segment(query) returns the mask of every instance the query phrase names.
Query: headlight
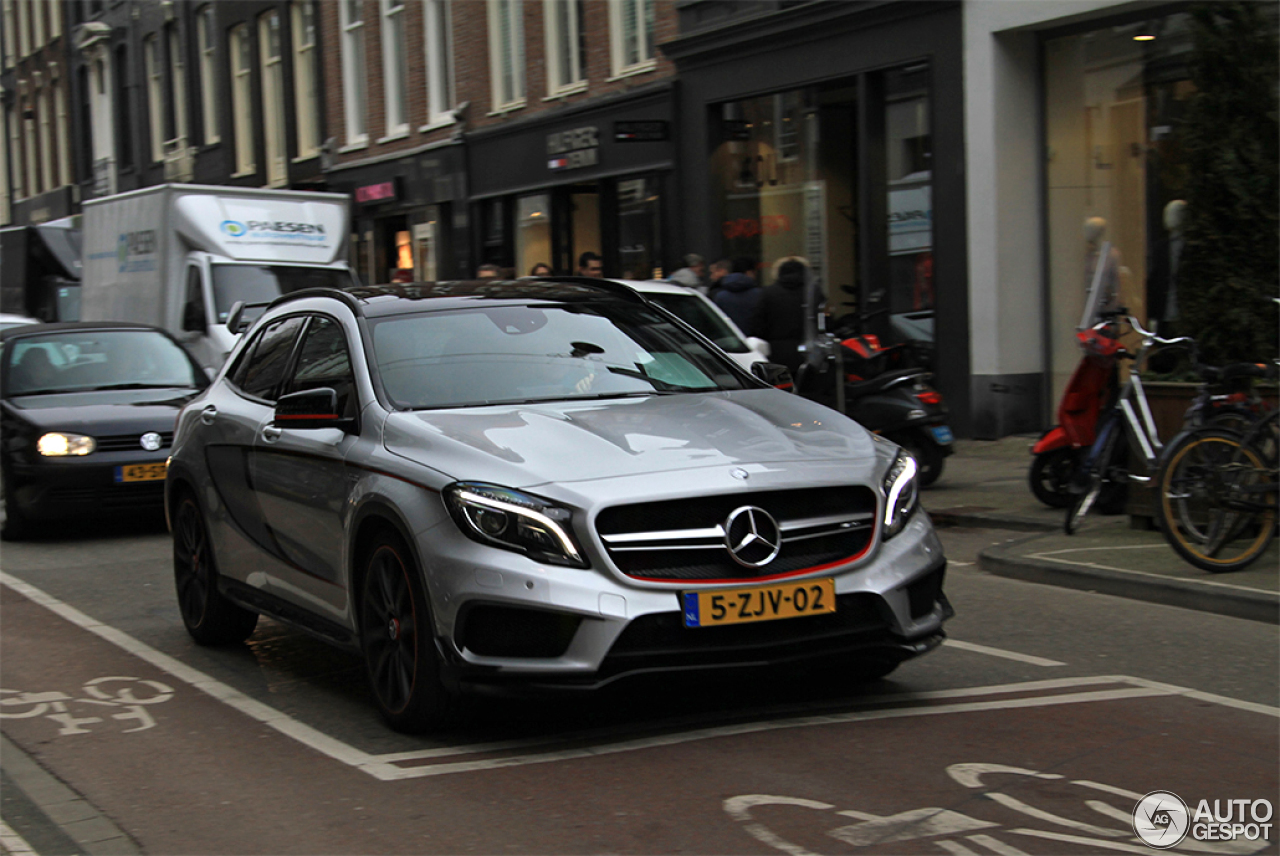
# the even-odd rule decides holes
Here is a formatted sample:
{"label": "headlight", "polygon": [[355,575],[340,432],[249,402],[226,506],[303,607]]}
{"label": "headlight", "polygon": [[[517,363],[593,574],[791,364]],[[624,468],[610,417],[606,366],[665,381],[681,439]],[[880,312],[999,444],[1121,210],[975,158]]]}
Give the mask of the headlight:
{"label": "headlight", "polygon": [[467,536],[481,543],[522,553],[537,561],[584,568],[588,567],[572,535],[569,510],[537,497],[512,489],[480,483],[458,482],[443,491],[446,505],[458,526]]}
{"label": "headlight", "polygon": [[904,451],[900,451],[885,476],[882,486],[885,497],[884,538],[887,540],[900,532],[916,507],[918,501],[917,474],[917,465],[914,458]]}
{"label": "headlight", "polygon": [[42,435],[37,442],[37,451],[43,456],[51,457],[72,456],[82,456],[87,455],[94,451],[96,444],[92,437],[75,434],[59,433],[55,432]]}

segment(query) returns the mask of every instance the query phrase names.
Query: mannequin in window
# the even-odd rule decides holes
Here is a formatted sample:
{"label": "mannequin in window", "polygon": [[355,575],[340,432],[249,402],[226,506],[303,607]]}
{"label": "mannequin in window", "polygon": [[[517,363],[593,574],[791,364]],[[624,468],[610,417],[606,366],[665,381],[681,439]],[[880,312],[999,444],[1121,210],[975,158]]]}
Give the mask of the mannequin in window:
{"label": "mannequin in window", "polygon": [[[1097,310],[1098,314],[1116,311],[1120,305],[1120,278],[1122,265],[1120,252],[1111,246],[1106,259],[1102,260],[1103,269]],[[1084,226],[1084,234],[1086,245],[1084,286],[1086,297],[1093,283],[1103,245],[1107,222],[1104,217],[1094,216],[1086,219]]]}
{"label": "mannequin in window", "polygon": [[1178,315],[1177,277],[1180,258],[1185,241],[1184,230],[1187,203],[1179,198],[1168,203],[1163,210],[1163,232],[1159,239],[1153,242],[1147,289],[1151,310],[1150,317],[1159,320],[1166,328],[1176,322]]}

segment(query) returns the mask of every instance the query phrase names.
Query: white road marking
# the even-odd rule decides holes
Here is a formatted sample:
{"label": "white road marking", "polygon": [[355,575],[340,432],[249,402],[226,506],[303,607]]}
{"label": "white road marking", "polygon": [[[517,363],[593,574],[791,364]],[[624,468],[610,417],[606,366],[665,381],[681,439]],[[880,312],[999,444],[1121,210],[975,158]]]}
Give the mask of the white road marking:
{"label": "white road marking", "polygon": [[[375,755],[364,752],[303,723],[87,615],[1,570],[0,583],[61,617],[179,680],[311,749],[381,780],[409,779],[601,756],[753,733],[885,719],[1030,708],[1148,697],[1184,696],[1280,718],[1280,709],[1128,676],[1079,677],[989,686],[885,695],[868,699],[880,704],[902,702],[913,706],[781,718],[691,730],[643,738],[620,740],[621,728],[599,735],[600,744],[581,748],[520,752],[552,743],[558,738],[440,747],[418,751]],[[508,750],[515,753],[501,757],[410,767],[398,766],[407,761]],[[1118,685],[1122,688],[1102,689],[1034,696],[1025,693]],[[1022,695],[1006,699],[963,700],[1014,694]],[[923,701],[958,699],[952,703],[921,705]],[[575,733],[571,739],[581,740],[584,735]]]}
{"label": "white road marking", "polygon": [[1036,656],[961,641],[948,638],[944,641],[944,645],[958,649],[1045,667],[1054,667],[1068,665],[1066,663]]}
{"label": "white road marking", "polygon": [[12,854],[12,856],[23,856],[37,852],[18,834],[2,820],[0,820],[0,854]]}
{"label": "white road marking", "polygon": [[[1168,576],[1112,566],[1096,562],[1073,560],[1059,557],[1069,554],[1103,551],[1109,553],[1118,550],[1157,549],[1168,549],[1167,544],[1160,544],[1073,548],[1030,554],[1026,558],[1038,559],[1076,566],[1109,570],[1131,575],[1167,580]],[[1233,590],[1275,595],[1274,592],[1247,586],[1236,585],[1197,577],[1193,581],[1197,584]]]}

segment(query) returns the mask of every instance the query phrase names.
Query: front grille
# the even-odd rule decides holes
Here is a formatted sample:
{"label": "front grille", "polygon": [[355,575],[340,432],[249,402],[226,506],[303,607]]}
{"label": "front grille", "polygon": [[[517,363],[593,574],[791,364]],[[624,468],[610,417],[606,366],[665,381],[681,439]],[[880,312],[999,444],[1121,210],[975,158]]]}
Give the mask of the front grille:
{"label": "front grille", "polygon": [[113,510],[133,508],[158,507],[163,506],[164,488],[163,480],[141,484],[119,485],[103,488],[63,487],[51,488],[46,496],[47,501],[63,506],[91,507],[102,510]]}
{"label": "front grille", "polygon": [[837,612],[788,619],[713,627],[691,628],[684,627],[681,612],[648,614],[633,620],[614,643],[601,669],[602,674],[625,672],[640,665],[649,668],[686,668],[732,663],[776,661],[799,656],[813,656],[840,651],[888,636],[887,607],[878,596],[866,593],[851,593],[837,596]]}
{"label": "front grille", "polygon": [[[854,559],[866,551],[875,532],[876,496],[868,487],[855,486],[812,489],[730,494],[618,506],[602,511],[595,524],[614,564],[626,575],[639,579],[669,581],[751,580],[792,575]],[[747,567],[735,560],[726,545],[725,524],[731,513],[748,505],[765,510],[777,522],[782,542],[777,557],[758,567]]]}
{"label": "front grille", "polygon": [[[101,452],[132,451],[142,450],[141,437],[143,432],[130,434],[95,437],[95,450]],[[161,448],[166,448],[172,446],[173,432],[158,432],[161,438]]]}

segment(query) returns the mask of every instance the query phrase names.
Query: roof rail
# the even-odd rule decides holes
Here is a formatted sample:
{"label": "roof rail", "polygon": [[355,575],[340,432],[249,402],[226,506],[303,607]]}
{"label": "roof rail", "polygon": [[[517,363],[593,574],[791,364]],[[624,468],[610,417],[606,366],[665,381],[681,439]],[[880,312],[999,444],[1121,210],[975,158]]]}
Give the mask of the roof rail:
{"label": "roof rail", "polygon": [[343,301],[355,312],[360,313],[360,303],[358,298],[345,289],[330,287],[313,287],[298,290],[279,296],[266,305],[270,308],[295,300],[311,297],[326,297],[335,298]]}
{"label": "roof rail", "polygon": [[553,276],[539,277],[534,281],[542,281],[560,283],[569,283],[592,286],[620,297],[642,303],[647,302],[640,294],[630,287],[618,282],[605,278],[573,275],[567,276]]}

